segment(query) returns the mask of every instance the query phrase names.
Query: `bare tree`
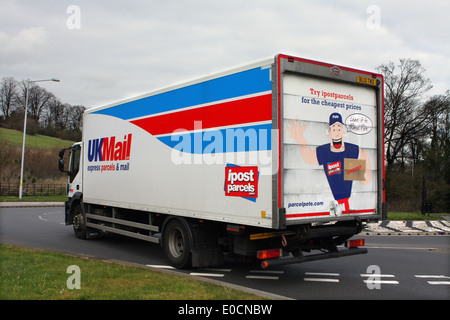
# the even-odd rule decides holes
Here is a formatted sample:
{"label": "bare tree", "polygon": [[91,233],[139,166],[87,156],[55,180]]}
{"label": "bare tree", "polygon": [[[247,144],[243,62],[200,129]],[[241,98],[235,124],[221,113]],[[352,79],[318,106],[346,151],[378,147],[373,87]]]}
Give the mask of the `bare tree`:
{"label": "bare tree", "polygon": [[71,128],[74,130],[80,130],[81,132],[83,121],[83,114],[86,109],[84,106],[80,105],[76,105],[71,107],[70,120],[71,124]]}
{"label": "bare tree", "polygon": [[[41,116],[46,108],[48,103],[54,96],[51,92],[49,92],[43,88],[38,86],[39,85],[32,84],[29,89],[28,94],[28,114],[34,119],[39,122]],[[25,110],[26,93],[27,83],[26,81],[22,81],[21,86],[20,94],[18,95],[18,99],[21,109]]]}
{"label": "bare tree", "polygon": [[59,98],[53,96],[47,103],[47,107],[43,116],[41,116],[41,123],[42,121],[45,128],[49,127],[53,129],[60,127],[64,128],[64,121],[60,119],[65,118],[65,105],[61,102]]}
{"label": "bare tree", "polygon": [[432,86],[429,79],[424,78],[424,69],[418,60],[406,59],[400,59],[400,63],[397,66],[392,62],[380,66],[376,69],[383,74],[385,78],[385,131],[386,159],[389,166],[397,161],[404,163],[407,155],[406,148],[412,141],[425,132],[429,120],[427,118],[429,111],[427,108],[422,108],[423,94],[430,90]]}
{"label": "bare tree", "polygon": [[450,98],[450,90],[445,93],[446,94],[433,96],[425,103],[424,108],[428,110],[429,125],[428,126],[428,133],[427,137],[428,143],[424,149],[429,166],[435,170],[441,172],[448,171],[448,167],[450,164]]}
{"label": "bare tree", "polygon": [[15,106],[17,96],[16,89],[18,86],[18,82],[14,78],[10,77],[6,77],[2,79],[0,86],[0,109],[3,114],[4,119],[9,118]]}

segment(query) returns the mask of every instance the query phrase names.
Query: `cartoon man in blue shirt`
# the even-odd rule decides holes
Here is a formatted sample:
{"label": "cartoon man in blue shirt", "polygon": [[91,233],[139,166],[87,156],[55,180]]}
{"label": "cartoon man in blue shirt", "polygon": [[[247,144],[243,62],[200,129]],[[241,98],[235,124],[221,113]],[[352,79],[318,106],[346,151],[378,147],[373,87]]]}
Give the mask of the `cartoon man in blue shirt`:
{"label": "cartoon man in blue shirt", "polygon": [[307,125],[301,125],[300,120],[289,120],[289,124],[288,128],[289,136],[297,141],[302,158],[307,163],[313,165],[322,165],[335,201],[330,205],[330,209],[337,215],[350,212],[349,199],[351,195],[353,180],[344,178],[344,163],[350,159],[355,159],[364,160],[365,170],[363,178],[359,182],[364,185],[369,183],[372,178],[369,157],[367,151],[352,143],[344,142],[344,136],[346,132],[342,117],[339,113],[332,113],[329,118],[329,129],[328,134],[331,140],[329,144],[322,145],[313,150],[306,141],[303,135]]}

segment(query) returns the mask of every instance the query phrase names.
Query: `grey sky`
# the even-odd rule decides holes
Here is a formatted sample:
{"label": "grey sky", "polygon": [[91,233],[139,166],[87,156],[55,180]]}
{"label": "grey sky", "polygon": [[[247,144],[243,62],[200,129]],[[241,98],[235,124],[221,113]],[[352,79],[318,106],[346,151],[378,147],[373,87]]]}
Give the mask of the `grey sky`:
{"label": "grey sky", "polygon": [[281,53],[372,71],[381,63],[391,61],[398,62],[399,58],[419,59],[434,86],[430,94],[439,94],[450,88],[450,24],[448,20],[450,2],[441,0],[381,1],[341,0],[337,1],[265,0],[107,0],[0,0],[0,78],[10,76],[18,80],[31,79],[59,78],[61,83],[40,83],[66,103],[83,105],[90,107],[101,105],[224,69]]}

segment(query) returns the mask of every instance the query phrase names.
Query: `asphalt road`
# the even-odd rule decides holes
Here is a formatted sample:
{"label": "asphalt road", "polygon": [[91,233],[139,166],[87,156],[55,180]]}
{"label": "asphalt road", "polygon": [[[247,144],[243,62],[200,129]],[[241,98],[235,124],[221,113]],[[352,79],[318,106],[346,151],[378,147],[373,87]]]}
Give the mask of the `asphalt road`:
{"label": "asphalt road", "polygon": [[[372,236],[365,235],[368,254],[283,266],[268,270],[261,270],[258,265],[238,262],[226,259],[225,264],[219,268],[183,270],[179,272],[193,276],[206,278],[274,294],[277,298],[330,300],[339,299],[393,299],[450,300],[450,236],[386,236],[382,235]],[[163,269],[170,269],[160,246],[142,241],[118,236],[110,236],[99,239],[80,240],[75,237],[71,228],[64,225],[64,209],[60,207],[40,207],[36,208],[0,208],[0,242],[21,246],[94,257],[109,260],[113,259]]]}

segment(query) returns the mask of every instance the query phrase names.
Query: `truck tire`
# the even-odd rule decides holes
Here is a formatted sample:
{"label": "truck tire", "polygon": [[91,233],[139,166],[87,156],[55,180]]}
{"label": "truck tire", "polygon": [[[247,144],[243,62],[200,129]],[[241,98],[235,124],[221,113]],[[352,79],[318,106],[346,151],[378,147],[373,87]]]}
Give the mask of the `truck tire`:
{"label": "truck tire", "polygon": [[187,225],[178,219],[171,219],[165,227],[163,237],[163,248],[166,256],[170,262],[172,266],[179,269],[188,268],[191,266],[191,249],[189,231]]}
{"label": "truck tire", "polygon": [[82,239],[86,239],[86,220],[84,215],[80,204],[79,204],[75,206],[73,214],[73,229],[75,234],[77,238]]}

